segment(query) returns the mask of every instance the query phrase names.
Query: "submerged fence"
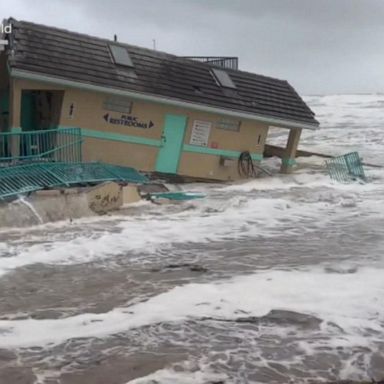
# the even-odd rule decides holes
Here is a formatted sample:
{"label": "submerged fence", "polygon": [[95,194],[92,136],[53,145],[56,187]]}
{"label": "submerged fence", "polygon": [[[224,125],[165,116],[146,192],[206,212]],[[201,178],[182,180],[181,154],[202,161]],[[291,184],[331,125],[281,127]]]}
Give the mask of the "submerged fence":
{"label": "submerged fence", "polygon": [[47,130],[12,132],[0,132],[0,165],[4,165],[20,163],[48,161],[53,162],[64,162],[73,163],[82,161],[82,153],[81,149],[82,143],[82,136],[80,128],[63,128]]}
{"label": "submerged fence", "polygon": [[363,167],[360,156],[357,152],[353,152],[342,156],[336,157],[325,162],[329,174],[331,178],[337,181],[342,182],[348,182],[356,180],[361,180],[366,181],[366,179]]}

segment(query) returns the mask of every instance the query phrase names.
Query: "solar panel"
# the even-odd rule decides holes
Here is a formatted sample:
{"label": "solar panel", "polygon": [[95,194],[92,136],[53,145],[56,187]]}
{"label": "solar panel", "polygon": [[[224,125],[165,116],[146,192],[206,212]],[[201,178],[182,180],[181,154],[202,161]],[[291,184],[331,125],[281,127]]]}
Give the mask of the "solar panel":
{"label": "solar panel", "polygon": [[133,63],[126,48],[122,46],[114,45],[109,45],[110,50],[112,54],[115,64],[122,65],[130,67],[134,67]]}
{"label": "solar panel", "polygon": [[223,70],[212,68],[211,70],[214,77],[218,84],[223,87],[236,89],[236,85],[233,82],[229,75]]}

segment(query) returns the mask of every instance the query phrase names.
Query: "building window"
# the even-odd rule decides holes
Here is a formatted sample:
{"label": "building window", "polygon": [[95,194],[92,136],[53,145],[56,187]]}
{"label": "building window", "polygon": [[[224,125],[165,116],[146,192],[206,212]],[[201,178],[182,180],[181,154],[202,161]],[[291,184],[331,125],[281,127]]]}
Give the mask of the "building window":
{"label": "building window", "polygon": [[114,63],[120,65],[128,67],[134,67],[133,63],[128,52],[127,48],[122,46],[116,45],[112,45],[112,44],[108,46],[110,50],[113,58]]}
{"label": "building window", "polygon": [[214,68],[211,69],[211,74],[212,74],[217,84],[222,87],[227,88],[236,89],[236,85],[233,82],[228,73],[223,70]]}
{"label": "building window", "polygon": [[129,114],[131,113],[133,102],[130,100],[126,98],[122,97],[108,97],[104,100],[103,107],[105,110],[119,112]]}
{"label": "building window", "polygon": [[241,122],[240,120],[224,119],[220,119],[216,124],[216,128],[230,131],[239,132],[240,130]]}

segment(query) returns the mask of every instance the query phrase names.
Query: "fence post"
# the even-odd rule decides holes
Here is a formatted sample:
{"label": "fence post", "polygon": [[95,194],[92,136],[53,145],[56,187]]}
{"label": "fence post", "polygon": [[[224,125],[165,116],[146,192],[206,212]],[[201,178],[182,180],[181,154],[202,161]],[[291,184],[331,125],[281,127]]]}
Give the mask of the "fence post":
{"label": "fence post", "polygon": [[21,136],[22,128],[18,127],[14,127],[10,129],[12,133],[13,133],[11,139],[11,150],[12,162],[17,162],[20,156],[20,150]]}

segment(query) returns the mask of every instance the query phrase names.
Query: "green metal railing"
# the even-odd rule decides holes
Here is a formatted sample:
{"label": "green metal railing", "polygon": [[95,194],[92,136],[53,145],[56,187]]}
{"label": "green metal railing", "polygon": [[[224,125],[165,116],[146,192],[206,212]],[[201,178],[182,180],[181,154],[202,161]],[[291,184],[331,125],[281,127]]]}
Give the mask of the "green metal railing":
{"label": "green metal railing", "polygon": [[357,180],[366,181],[366,179],[361,159],[357,152],[353,152],[344,155],[336,157],[325,162],[329,174],[332,179],[341,182],[348,182]]}
{"label": "green metal railing", "polygon": [[0,200],[5,198],[16,197],[31,192],[43,189],[68,187],[75,186],[85,186],[108,181],[113,181],[123,183],[131,183],[140,184],[147,183],[148,179],[133,168],[101,163],[60,163],[40,162],[23,165],[4,167],[0,168]]}
{"label": "green metal railing", "polygon": [[82,136],[80,128],[62,128],[56,129],[33,131],[9,132],[0,132],[0,165],[20,163],[37,162],[45,161],[74,163],[82,161]]}
{"label": "green metal railing", "polygon": [[93,163],[82,163],[82,132],[80,128],[71,127],[37,131],[5,132],[0,132],[0,200],[12,198],[42,189],[61,188],[76,186],[87,186],[109,181],[114,181],[120,183],[129,183],[142,184],[149,181],[146,177],[133,168],[97,162]]}

